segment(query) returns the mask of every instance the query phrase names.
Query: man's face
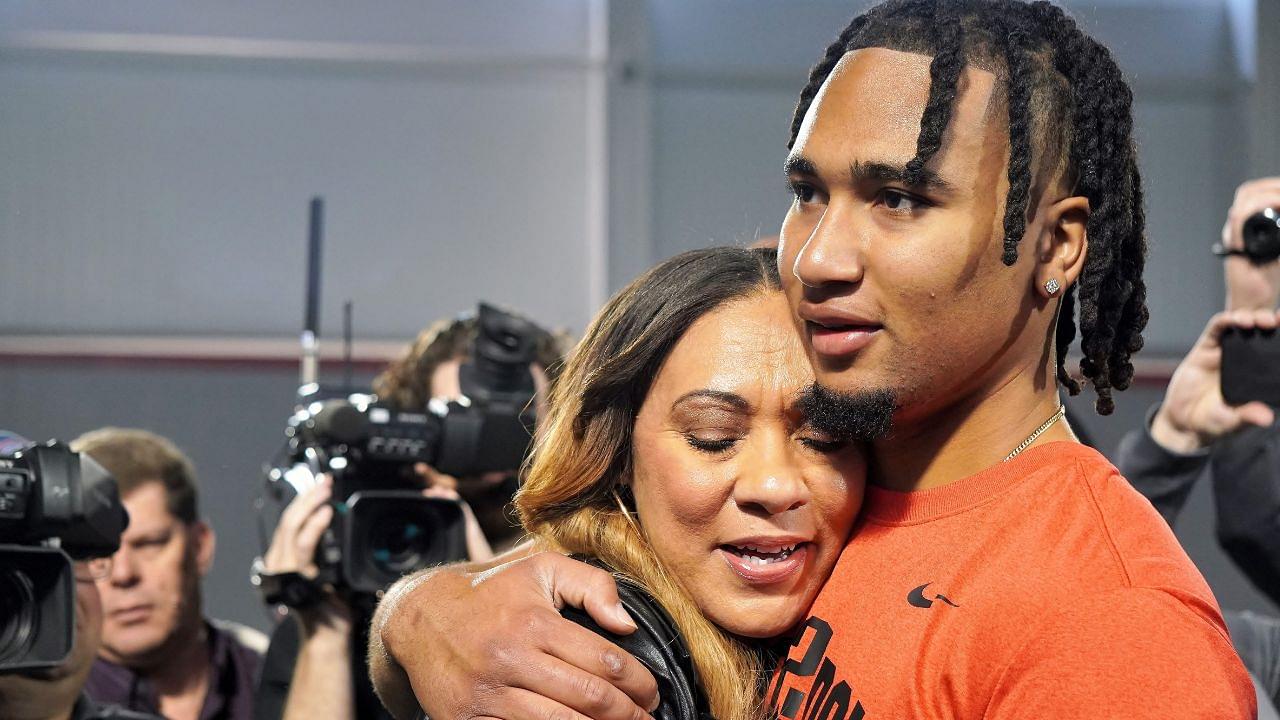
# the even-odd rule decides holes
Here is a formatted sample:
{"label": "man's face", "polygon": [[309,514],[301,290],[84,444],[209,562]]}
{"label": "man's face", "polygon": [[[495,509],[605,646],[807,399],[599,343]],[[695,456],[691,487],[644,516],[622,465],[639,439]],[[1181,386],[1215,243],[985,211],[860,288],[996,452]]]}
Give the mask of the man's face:
{"label": "man's face", "polygon": [[903,168],[915,156],[919,126],[930,84],[928,56],[871,47],[851,52],[841,60],[809,108],[788,162],[788,178],[797,194],[781,229],[779,264],[785,288],[820,384],[843,393],[892,390],[899,406],[898,420],[925,415],[953,397],[995,384],[1030,357],[1041,358],[1047,350],[1047,319],[1032,319],[1036,299],[1031,291],[1034,259],[1004,267],[1000,254],[1008,151],[1006,110],[994,74],[966,67],[941,149],[928,164],[927,182],[913,187],[903,183]]}
{"label": "man's face", "polygon": [[105,612],[101,655],[110,661],[136,668],[147,668],[164,661],[179,643],[187,642],[196,635],[201,620],[199,581],[212,563],[213,539],[210,529],[200,522],[190,525],[173,516],[166,507],[166,490],[159,481],[142,483],[124,496],[123,502],[130,515],[130,523],[122,537],[120,549],[114,556],[110,575],[98,581]]}

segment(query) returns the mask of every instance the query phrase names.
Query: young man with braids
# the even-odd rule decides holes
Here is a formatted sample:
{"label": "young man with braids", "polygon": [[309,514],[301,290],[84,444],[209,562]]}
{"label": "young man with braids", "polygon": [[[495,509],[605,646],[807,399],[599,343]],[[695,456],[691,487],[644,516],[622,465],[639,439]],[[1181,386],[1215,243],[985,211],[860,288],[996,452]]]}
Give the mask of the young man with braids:
{"label": "young man with braids", "polygon": [[[870,481],[862,519],[770,684],[765,698],[782,718],[1254,717],[1252,685],[1232,650],[1214,597],[1159,516],[1100,455],[1078,444],[1062,417],[1058,385],[1080,392],[1065,366],[1078,304],[1083,376],[1096,391],[1098,412],[1112,412],[1112,391],[1126,388],[1146,320],[1142,194],[1132,143],[1131,95],[1110,55],[1053,5],[1005,0],[892,0],[854,19],[814,69],[797,107],[786,171],[796,197],[781,229],[780,260],[784,283],[819,382],[806,399],[809,419],[833,433],[871,438]],[[400,711],[418,699],[433,717],[550,717],[637,718],[654,703],[653,678],[611,646],[566,647],[558,639],[557,603],[584,605],[604,628],[625,633],[610,578],[553,555],[539,554],[475,575],[456,568],[408,580],[392,593],[375,622],[373,662],[384,696]],[[454,629],[475,617],[486,617],[486,633],[458,633]]]}

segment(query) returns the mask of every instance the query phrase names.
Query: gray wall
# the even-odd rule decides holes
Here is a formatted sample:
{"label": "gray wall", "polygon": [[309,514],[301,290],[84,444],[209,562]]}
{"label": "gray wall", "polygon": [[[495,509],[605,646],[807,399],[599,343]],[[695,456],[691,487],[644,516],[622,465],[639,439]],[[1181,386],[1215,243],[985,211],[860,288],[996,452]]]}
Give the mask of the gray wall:
{"label": "gray wall", "polygon": [[[522,307],[549,321],[581,327],[603,292],[603,206],[593,186],[604,187],[604,144],[588,142],[605,100],[590,82],[603,73],[591,33],[600,2],[477,2],[309,3],[293,18],[256,3],[54,2],[0,3],[0,164],[0,234],[6,249],[0,276],[0,332],[271,335],[292,332],[299,324],[307,199],[315,193],[328,197],[325,313],[334,329],[343,299],[354,299],[362,335],[401,338],[422,326],[424,317],[454,312],[481,297]],[[560,278],[550,293],[543,279]]]}
{"label": "gray wall", "polygon": [[[324,329],[333,335],[343,299],[355,299],[358,337],[406,339],[433,318],[458,312],[483,297],[521,307],[546,323],[581,328],[604,296],[653,262],[685,249],[775,234],[787,203],[780,172],[792,107],[809,66],[852,13],[852,3],[823,0],[577,0],[339,3],[310,0],[283,14],[244,0],[221,3],[45,0],[0,3],[0,334],[115,335],[278,336],[294,333],[300,316],[306,199],[324,193],[329,204]],[[1133,81],[1149,204],[1152,325],[1148,345],[1157,354],[1183,352],[1222,299],[1218,265],[1207,253],[1238,180],[1280,166],[1267,119],[1280,94],[1275,72],[1276,43],[1254,31],[1252,1],[1161,2],[1071,3],[1082,23],[1112,47]],[[173,437],[192,454],[202,472],[205,510],[221,531],[219,557],[208,585],[209,606],[216,614],[262,625],[262,615],[243,583],[258,541],[247,511],[263,463],[277,450],[292,397],[295,373],[283,365],[16,359],[0,359],[0,424],[35,437],[65,437],[108,423],[147,427]],[[1228,607],[1264,606],[1211,541],[1209,497],[1202,487],[1193,499],[1179,534]],[[1124,399],[1117,417],[1089,423],[1102,449],[1111,449],[1160,393],[1149,386]],[[1262,0],[1258,18],[1275,17],[1277,0]]]}
{"label": "gray wall", "polygon": [[[217,348],[223,335],[277,337],[293,334],[301,321],[307,200],[314,193],[327,197],[323,322],[325,334],[336,334],[343,300],[354,300],[358,337],[408,339],[434,318],[453,315],[484,299],[519,307],[547,324],[581,328],[604,296],[608,282],[607,4],[596,0],[341,3],[305,1],[286,12],[254,2],[42,1],[0,3],[0,349],[6,334],[197,336]],[[207,586],[208,608],[217,615],[261,625],[265,619],[246,583],[249,561],[261,550],[249,507],[265,463],[280,447],[296,384],[296,371],[283,365],[9,360],[0,363],[0,425],[35,438],[69,438],[103,424],[145,427],[172,437],[193,456],[202,476],[203,508],[220,533],[219,554]],[[621,273],[632,274],[650,261],[647,253]]]}

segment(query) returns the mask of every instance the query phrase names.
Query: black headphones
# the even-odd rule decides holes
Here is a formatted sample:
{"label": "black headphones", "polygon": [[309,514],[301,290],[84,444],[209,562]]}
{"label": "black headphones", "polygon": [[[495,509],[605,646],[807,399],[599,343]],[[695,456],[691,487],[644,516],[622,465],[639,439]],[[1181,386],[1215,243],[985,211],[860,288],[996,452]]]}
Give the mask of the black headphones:
{"label": "black headphones", "polygon": [[[560,611],[563,616],[608,639],[636,657],[654,676],[658,684],[661,705],[651,714],[655,720],[708,720],[712,718],[707,701],[700,687],[691,656],[676,626],[667,613],[648,592],[630,580],[615,575],[619,595],[625,609],[638,626],[636,632],[626,636],[615,635],[599,627],[584,610],[567,606]],[[581,556],[573,556],[578,560],[606,570],[611,570],[598,560]]]}

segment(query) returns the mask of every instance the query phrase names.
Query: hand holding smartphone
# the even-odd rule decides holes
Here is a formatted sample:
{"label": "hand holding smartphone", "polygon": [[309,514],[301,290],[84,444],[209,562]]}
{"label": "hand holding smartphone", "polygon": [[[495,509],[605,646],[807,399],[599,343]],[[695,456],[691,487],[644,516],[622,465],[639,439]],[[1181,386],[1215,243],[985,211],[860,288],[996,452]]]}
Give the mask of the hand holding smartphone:
{"label": "hand holding smartphone", "polygon": [[1244,330],[1229,328],[1223,334],[1221,340],[1222,350],[1221,387],[1223,398],[1228,405],[1237,406],[1256,400],[1274,407],[1280,407],[1280,332],[1273,330]]}

